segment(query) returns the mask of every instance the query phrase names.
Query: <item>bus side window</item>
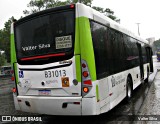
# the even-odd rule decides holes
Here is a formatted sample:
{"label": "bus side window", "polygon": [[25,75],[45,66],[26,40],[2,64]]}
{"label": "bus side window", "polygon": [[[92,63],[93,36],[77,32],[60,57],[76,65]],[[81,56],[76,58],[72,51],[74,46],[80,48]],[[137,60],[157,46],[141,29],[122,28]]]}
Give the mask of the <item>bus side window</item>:
{"label": "bus side window", "polygon": [[104,26],[100,24],[93,21],[90,21],[91,30],[92,36],[93,45],[95,58],[96,69],[97,79],[103,78],[107,76],[107,58],[105,44],[106,37],[107,27]]}
{"label": "bus side window", "polygon": [[106,47],[108,51],[107,54],[108,57],[107,60],[109,64],[109,73],[112,74],[117,73],[124,70],[124,49],[123,40],[123,36],[120,32],[116,31],[113,29],[109,29],[108,34],[108,40],[109,38],[108,43],[109,45]]}
{"label": "bus side window", "polygon": [[126,53],[125,58],[125,66],[126,64],[125,68],[128,69],[131,67],[131,63],[130,59],[132,55],[132,51],[129,41],[130,40],[128,36],[126,34],[124,37],[125,53]]}
{"label": "bus side window", "polygon": [[115,41],[115,37],[114,30],[110,29],[109,28],[108,34],[108,38],[109,40],[108,41],[110,45],[108,48],[107,46],[108,52],[109,50],[108,54],[108,58],[109,70],[109,74],[113,74],[115,70],[114,68],[116,67],[114,67],[115,63],[114,60],[115,62],[115,52],[114,54],[115,49],[114,51],[115,45],[114,47]]}

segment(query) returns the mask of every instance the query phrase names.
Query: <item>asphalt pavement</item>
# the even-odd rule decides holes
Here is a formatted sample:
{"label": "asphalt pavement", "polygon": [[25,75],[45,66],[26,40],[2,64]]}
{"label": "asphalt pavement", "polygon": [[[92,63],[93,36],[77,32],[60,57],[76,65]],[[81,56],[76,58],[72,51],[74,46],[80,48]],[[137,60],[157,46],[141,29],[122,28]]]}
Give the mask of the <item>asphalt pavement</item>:
{"label": "asphalt pavement", "polygon": [[160,124],[160,62],[155,59],[155,55],[154,57],[154,72],[150,77],[150,81],[153,80],[153,83],[151,85],[149,90],[148,91],[147,96],[146,96],[144,101],[138,113],[136,114],[138,115],[136,119],[138,120],[133,123],[138,124]]}

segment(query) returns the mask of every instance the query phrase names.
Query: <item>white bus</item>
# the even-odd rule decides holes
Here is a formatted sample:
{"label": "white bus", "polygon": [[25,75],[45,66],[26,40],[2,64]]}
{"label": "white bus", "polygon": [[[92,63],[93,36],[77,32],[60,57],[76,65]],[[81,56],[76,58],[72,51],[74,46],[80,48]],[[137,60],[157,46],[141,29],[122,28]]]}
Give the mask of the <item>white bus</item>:
{"label": "white bus", "polygon": [[152,51],[146,40],[144,40],[138,36],[137,36],[102,14],[91,8],[82,4],[78,3],[75,4],[49,9],[30,15],[19,20],[12,24],[11,33],[11,61],[14,71],[15,87],[13,88],[14,100],[16,110],[20,110],[26,112],[55,115],[98,115],[112,109],[125,98],[130,99],[134,89],[140,85],[143,80],[147,80],[149,76],[149,73],[153,71],[152,56]]}

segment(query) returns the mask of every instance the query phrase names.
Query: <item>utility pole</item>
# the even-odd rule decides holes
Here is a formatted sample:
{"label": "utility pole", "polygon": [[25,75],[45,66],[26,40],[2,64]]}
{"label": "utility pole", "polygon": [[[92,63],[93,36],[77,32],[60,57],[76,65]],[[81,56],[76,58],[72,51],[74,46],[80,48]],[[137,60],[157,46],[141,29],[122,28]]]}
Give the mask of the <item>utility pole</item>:
{"label": "utility pole", "polygon": [[141,23],[136,23],[138,27],[138,34],[140,37],[139,25]]}

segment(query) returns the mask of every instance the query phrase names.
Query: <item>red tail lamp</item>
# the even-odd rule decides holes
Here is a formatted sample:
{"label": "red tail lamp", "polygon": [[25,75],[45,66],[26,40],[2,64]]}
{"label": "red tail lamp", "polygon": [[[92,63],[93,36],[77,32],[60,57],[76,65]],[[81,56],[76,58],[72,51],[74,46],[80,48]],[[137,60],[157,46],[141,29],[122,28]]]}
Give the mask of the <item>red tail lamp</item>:
{"label": "red tail lamp", "polygon": [[18,92],[17,91],[16,88],[13,88],[12,91],[14,93]]}
{"label": "red tail lamp", "polygon": [[88,87],[84,87],[83,90],[85,93],[88,93],[89,91]]}
{"label": "red tail lamp", "polygon": [[88,77],[88,72],[86,71],[84,71],[83,74],[84,77]]}
{"label": "red tail lamp", "polygon": [[86,68],[86,64],[83,63],[82,66],[84,68]]}
{"label": "red tail lamp", "polygon": [[71,3],[70,8],[74,8],[75,7],[73,3],[72,5]]}
{"label": "red tail lamp", "polygon": [[14,81],[16,79],[13,77],[11,77],[11,80]]}

